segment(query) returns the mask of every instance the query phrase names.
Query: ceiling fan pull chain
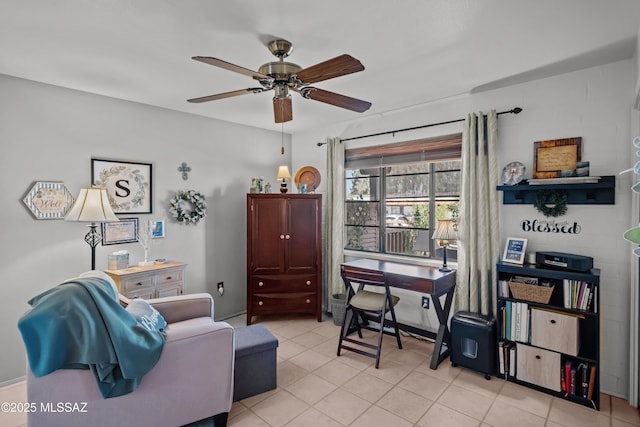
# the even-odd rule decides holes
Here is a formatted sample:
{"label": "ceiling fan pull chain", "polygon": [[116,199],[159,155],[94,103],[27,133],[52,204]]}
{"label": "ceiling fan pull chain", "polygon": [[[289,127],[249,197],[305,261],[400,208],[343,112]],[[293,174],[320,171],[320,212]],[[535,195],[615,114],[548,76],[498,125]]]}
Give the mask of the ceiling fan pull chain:
{"label": "ceiling fan pull chain", "polygon": [[284,137],[284,131],[283,129],[284,123],[281,123],[281,155],[284,155],[285,152],[284,147],[284,141],[283,143]]}

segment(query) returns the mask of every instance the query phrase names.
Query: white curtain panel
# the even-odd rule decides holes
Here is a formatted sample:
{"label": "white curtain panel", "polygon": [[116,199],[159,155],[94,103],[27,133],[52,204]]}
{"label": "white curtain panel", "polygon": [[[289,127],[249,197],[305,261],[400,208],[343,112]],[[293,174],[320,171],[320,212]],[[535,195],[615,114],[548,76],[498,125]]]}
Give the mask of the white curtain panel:
{"label": "white curtain panel", "polygon": [[331,308],[327,302],[331,295],[345,293],[345,288],[340,275],[340,266],[343,261],[344,253],[343,237],[344,233],[343,225],[344,213],[344,197],[345,187],[344,164],[345,150],[340,138],[326,138],[327,150],[327,194],[325,202],[325,228],[326,232],[324,261],[325,267],[324,277],[326,282],[324,299],[325,305],[331,313]]}
{"label": "white curtain panel", "polygon": [[456,312],[462,310],[494,316],[492,300],[496,284],[496,265],[500,253],[499,214],[499,201],[497,187],[499,174],[497,160],[497,117],[496,110],[486,113],[470,114],[465,119],[462,142],[462,182],[460,208],[458,262],[457,279],[454,308]]}

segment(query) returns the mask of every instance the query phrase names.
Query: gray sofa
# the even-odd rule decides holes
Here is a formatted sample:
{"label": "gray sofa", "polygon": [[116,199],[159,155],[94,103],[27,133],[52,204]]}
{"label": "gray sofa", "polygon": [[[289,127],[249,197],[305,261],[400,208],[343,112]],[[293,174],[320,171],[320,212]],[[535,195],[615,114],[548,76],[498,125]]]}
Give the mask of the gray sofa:
{"label": "gray sofa", "polygon": [[[213,321],[213,298],[208,294],[204,293],[148,300],[162,315],[168,323],[167,338],[159,361],[142,379],[141,384],[134,392],[115,398],[103,399],[97,387],[95,378],[90,370],[58,370],[42,377],[36,377],[27,368],[27,386],[28,402],[34,402],[37,410],[28,414],[28,426],[33,427],[71,427],[75,426],[106,427],[116,426],[157,427],[177,427],[212,417],[216,427],[224,427],[232,404],[234,371],[234,331],[228,323]],[[121,304],[126,305],[128,300],[120,294]]]}

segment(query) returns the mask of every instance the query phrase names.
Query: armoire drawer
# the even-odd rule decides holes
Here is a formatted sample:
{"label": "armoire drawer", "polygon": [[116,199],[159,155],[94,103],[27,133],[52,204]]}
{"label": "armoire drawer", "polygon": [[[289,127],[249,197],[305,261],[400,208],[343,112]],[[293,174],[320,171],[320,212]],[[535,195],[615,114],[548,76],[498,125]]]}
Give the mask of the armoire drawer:
{"label": "armoire drawer", "polygon": [[315,275],[305,275],[303,276],[294,276],[280,277],[276,276],[272,277],[259,276],[250,278],[250,290],[253,292],[263,293],[264,292],[316,292],[317,276]]}
{"label": "armoire drawer", "polygon": [[580,345],[579,340],[579,317],[559,313],[552,311],[536,309],[531,309],[531,344],[540,347],[575,356],[578,355]]}
{"label": "armoire drawer", "polygon": [[315,313],[317,298],[317,293],[304,292],[302,293],[257,293],[251,296],[251,304],[254,315],[261,314],[288,313]]}
{"label": "armoire drawer", "polygon": [[516,379],[534,384],[555,391],[561,391],[560,371],[561,363],[561,355],[558,353],[526,345],[520,343],[516,343]]}

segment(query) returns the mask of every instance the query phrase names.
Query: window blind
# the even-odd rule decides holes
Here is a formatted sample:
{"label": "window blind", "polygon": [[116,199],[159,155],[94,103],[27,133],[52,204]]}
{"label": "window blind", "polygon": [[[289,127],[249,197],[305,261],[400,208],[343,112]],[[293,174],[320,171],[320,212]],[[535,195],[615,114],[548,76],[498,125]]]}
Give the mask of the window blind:
{"label": "window blind", "polygon": [[424,161],[438,161],[456,159],[461,158],[461,149],[462,133],[455,134],[382,145],[349,149],[345,150],[345,168],[352,169],[356,169],[376,167],[385,167],[400,164]]}

